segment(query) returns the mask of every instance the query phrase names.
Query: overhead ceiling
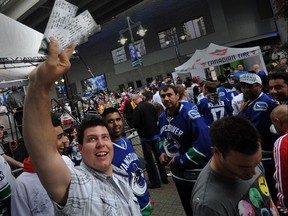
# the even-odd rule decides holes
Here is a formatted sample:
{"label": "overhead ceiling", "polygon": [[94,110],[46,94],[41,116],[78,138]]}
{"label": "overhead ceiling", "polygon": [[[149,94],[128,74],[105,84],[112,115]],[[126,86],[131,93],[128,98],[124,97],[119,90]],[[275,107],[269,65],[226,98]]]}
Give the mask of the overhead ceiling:
{"label": "overhead ceiling", "polygon": [[[0,0],[0,12],[40,32],[44,33],[48,20],[54,4],[55,0]],[[102,24],[110,20],[115,16],[122,12],[139,3],[144,0],[66,0],[69,2],[77,6],[78,6],[78,14],[88,9],[94,19],[98,24]]]}

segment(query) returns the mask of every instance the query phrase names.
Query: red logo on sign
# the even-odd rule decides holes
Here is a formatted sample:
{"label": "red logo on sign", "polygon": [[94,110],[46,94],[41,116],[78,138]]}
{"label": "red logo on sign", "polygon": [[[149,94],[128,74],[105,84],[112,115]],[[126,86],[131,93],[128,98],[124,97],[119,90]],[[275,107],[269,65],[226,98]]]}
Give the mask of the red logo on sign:
{"label": "red logo on sign", "polygon": [[254,56],[257,50],[254,50],[250,52],[253,54]]}
{"label": "red logo on sign", "polygon": [[220,50],[216,50],[213,52],[212,52],[208,54],[215,55],[225,55],[228,49],[227,47],[226,49]]}

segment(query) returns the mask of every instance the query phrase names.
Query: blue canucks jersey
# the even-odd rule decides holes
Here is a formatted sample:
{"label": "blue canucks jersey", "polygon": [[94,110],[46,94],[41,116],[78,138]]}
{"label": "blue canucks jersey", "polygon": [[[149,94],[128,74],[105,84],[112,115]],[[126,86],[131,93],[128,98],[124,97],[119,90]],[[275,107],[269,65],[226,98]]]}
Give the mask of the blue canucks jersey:
{"label": "blue canucks jersey", "polygon": [[149,194],[145,177],[142,168],[140,161],[138,157],[130,140],[126,139],[127,138],[123,138],[117,142],[113,142],[114,151],[114,155],[112,163],[116,166],[128,173],[129,177],[129,184],[132,189],[135,196],[138,200],[141,210],[142,215],[150,215],[152,211],[152,208],[149,201]]}
{"label": "blue canucks jersey", "polygon": [[215,121],[224,117],[224,116],[231,115],[233,111],[232,107],[230,104],[229,100],[225,97],[220,97],[218,102],[214,103],[210,102],[210,100],[206,97],[204,98],[203,98],[197,106],[200,114],[204,118],[207,125],[210,126]]}
{"label": "blue canucks jersey", "polygon": [[270,127],[272,123],[270,119],[270,115],[272,111],[275,107],[276,105],[274,101],[268,96],[265,93],[261,92],[257,99],[253,100],[254,101],[249,101],[248,106],[243,111],[238,114],[242,116],[243,116],[252,122],[252,123],[257,129],[261,136],[262,142],[262,149],[265,150],[272,151],[273,149],[273,145],[276,138],[270,131]]}
{"label": "blue canucks jersey", "polygon": [[191,108],[195,106],[195,104],[191,102],[187,101],[179,101],[181,105],[182,103],[185,107],[186,106],[191,109]]}
{"label": "blue canucks jersey", "polygon": [[231,104],[231,102],[233,98],[233,97],[238,95],[238,93],[235,87],[232,87],[232,89],[226,88],[223,86],[219,86],[221,87],[217,88],[217,93],[218,93],[220,97],[225,96],[230,102]]}
{"label": "blue canucks jersey", "polygon": [[208,127],[204,120],[199,114],[196,104],[191,108],[179,103],[180,108],[178,113],[172,118],[167,116],[166,112],[162,113],[159,118],[160,134],[160,151],[161,153],[165,152],[169,157],[174,158],[175,164],[171,169],[173,179],[176,182],[187,184],[194,184],[200,171],[206,164],[212,155],[210,148],[211,146],[211,142],[208,130]]}

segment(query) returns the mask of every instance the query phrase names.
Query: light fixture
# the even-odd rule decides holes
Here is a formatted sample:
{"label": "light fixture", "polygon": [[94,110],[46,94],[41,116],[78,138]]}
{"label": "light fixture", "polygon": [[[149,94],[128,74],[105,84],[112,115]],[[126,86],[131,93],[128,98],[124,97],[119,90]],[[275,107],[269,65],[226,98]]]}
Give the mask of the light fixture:
{"label": "light fixture", "polygon": [[55,81],[55,84],[58,85],[58,81]]}
{"label": "light fixture", "polygon": [[61,80],[61,81],[63,84],[65,80],[64,79],[63,77]]}
{"label": "light fixture", "polygon": [[168,40],[164,42],[167,44],[165,45],[169,45],[170,43],[170,41]]}
{"label": "light fixture", "polygon": [[118,42],[123,45],[126,43],[127,39],[127,38],[124,37],[123,34],[120,34],[120,38],[119,38]]}
{"label": "light fixture", "polygon": [[179,38],[184,41],[185,40],[187,36],[184,34],[179,37]]}
{"label": "light fixture", "polygon": [[144,36],[147,30],[148,29],[144,29],[142,25],[140,24],[137,32],[135,33],[141,36],[142,38]]}

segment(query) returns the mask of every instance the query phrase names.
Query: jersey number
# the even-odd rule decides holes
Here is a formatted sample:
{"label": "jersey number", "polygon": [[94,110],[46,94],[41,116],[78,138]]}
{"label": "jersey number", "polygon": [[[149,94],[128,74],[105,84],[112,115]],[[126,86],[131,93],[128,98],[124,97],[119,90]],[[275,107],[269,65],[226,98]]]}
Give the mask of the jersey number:
{"label": "jersey number", "polygon": [[[212,117],[213,115],[213,120],[215,121],[224,117],[225,110],[224,107],[218,107],[220,108],[215,108],[211,109]],[[220,117],[217,117],[218,116]]]}

